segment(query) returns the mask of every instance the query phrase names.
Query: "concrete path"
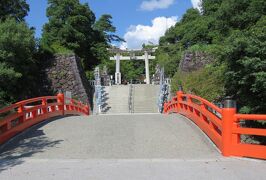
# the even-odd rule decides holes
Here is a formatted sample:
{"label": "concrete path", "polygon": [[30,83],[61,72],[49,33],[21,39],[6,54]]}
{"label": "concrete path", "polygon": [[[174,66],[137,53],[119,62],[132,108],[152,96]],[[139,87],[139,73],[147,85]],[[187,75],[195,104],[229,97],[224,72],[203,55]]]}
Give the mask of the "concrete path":
{"label": "concrete path", "polygon": [[179,115],[139,114],[137,115],[105,115],[85,117],[68,117],[61,119],[56,119],[37,125],[8,143],[0,149],[0,179],[17,179],[21,180],[28,179],[114,179],[168,179],[240,179],[265,179],[266,162],[257,160],[230,158],[223,158],[213,145],[206,137],[193,123]]}

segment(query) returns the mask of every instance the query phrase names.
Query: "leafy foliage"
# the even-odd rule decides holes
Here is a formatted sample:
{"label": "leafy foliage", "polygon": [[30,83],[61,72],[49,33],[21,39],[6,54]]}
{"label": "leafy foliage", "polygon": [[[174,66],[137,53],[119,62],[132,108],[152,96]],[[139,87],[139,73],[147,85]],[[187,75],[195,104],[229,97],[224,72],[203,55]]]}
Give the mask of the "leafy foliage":
{"label": "leafy foliage", "polygon": [[20,21],[24,21],[24,17],[26,16],[28,11],[29,11],[29,6],[26,2],[26,0],[1,0],[0,3],[0,20],[5,20],[9,18],[13,18],[20,22]]}
{"label": "leafy foliage", "polygon": [[82,59],[82,63],[84,68],[88,75],[87,78],[92,78],[91,74],[95,66],[101,64],[108,64],[109,54],[107,49],[112,41],[122,41],[122,39],[115,34],[116,28],[112,24],[112,16],[107,14],[102,15],[97,21],[94,14],[87,3],[83,4],[80,3],[79,0],[49,0],[48,2],[47,15],[50,22],[46,23],[43,29],[43,36],[41,40],[41,47],[53,53],[66,53],[66,54],[74,52],[76,54]]}
{"label": "leafy foliage", "polygon": [[140,79],[140,76],[144,74],[145,72],[144,68],[145,66],[143,61],[121,61],[121,67],[122,79],[124,79],[128,81],[133,80]]}
{"label": "leafy foliage", "polygon": [[[50,21],[44,25],[43,36],[41,42],[41,46],[58,54],[57,50],[61,48],[51,48],[54,47],[64,47],[75,52],[79,57],[83,58],[83,60],[87,60],[90,55],[88,50],[90,49],[92,43],[93,35],[93,31],[92,26],[95,21],[95,15],[90,9],[88,4],[80,4],[78,0],[48,0],[47,16]],[[86,64],[93,63],[90,62]]]}
{"label": "leafy foliage", "polygon": [[266,31],[265,26],[266,22],[266,18],[264,15],[253,27],[248,30],[244,31],[235,31],[230,35],[226,41],[226,50],[224,53],[224,57],[227,61],[228,65],[228,70],[226,74],[227,81],[226,87],[228,93],[235,95],[241,105],[245,108],[245,112],[265,112],[266,108],[266,63],[265,59],[266,49]]}
{"label": "leafy foliage", "polygon": [[[208,99],[216,99],[224,95],[232,96],[237,100],[241,112],[248,113],[266,113],[266,90],[265,85],[266,79],[265,50],[266,34],[265,29],[266,19],[265,15],[266,11],[266,2],[263,0],[202,0],[202,13],[194,9],[189,9],[178,23],[167,31],[165,35],[160,40],[160,44],[158,52],[159,59],[157,60],[160,64],[165,66],[165,70],[170,78],[173,74],[172,71],[180,61],[182,53],[186,51],[202,51],[213,56],[215,64],[210,66],[214,68],[207,67],[199,71],[185,74],[178,71],[174,77],[174,84],[181,80],[188,91],[192,89],[198,94]],[[215,95],[210,95],[204,92],[208,92],[208,87],[212,87]],[[221,82],[212,78],[221,78]]]}
{"label": "leafy foliage", "polygon": [[34,32],[28,28],[24,22],[17,23],[15,19],[8,19],[5,21],[0,23],[0,100],[1,104],[7,102],[12,102],[22,98],[29,94],[33,91],[34,81],[36,77],[37,71],[36,61],[32,58],[36,50],[35,45]]}
{"label": "leafy foliage", "polygon": [[119,42],[124,41],[123,39],[118,36],[114,34],[112,34],[116,32],[116,28],[112,25],[112,16],[108,14],[103,14],[99,19],[94,25],[94,29],[101,33],[103,37],[104,37],[107,42],[112,43],[110,42],[115,41]]}
{"label": "leafy foliage", "polygon": [[178,47],[177,45],[173,44],[165,46],[157,50],[156,55],[156,60],[158,64],[162,67],[167,67],[165,68],[165,72],[168,76],[172,77],[178,69],[179,63],[182,57],[183,52],[179,49],[177,49]]}
{"label": "leafy foliage", "polygon": [[182,72],[178,71],[173,78],[173,85],[172,87],[173,91],[177,91],[180,84],[183,86],[185,92],[191,93],[203,97],[208,100],[212,102],[215,102],[220,101],[223,96],[225,92],[224,85],[224,78],[225,66],[219,66],[209,65],[201,69],[196,71],[190,72],[192,73]]}

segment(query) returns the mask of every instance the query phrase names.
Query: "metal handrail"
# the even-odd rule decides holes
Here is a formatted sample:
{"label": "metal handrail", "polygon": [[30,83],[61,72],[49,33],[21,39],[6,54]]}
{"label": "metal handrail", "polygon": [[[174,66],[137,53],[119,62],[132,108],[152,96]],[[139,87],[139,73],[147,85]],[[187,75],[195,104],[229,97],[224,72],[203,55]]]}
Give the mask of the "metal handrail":
{"label": "metal handrail", "polygon": [[133,113],[133,88],[132,81],[129,85],[129,92],[128,103],[129,113]]}
{"label": "metal handrail", "polygon": [[162,83],[160,86],[160,90],[158,98],[158,111],[161,113],[163,113],[164,103],[168,100],[169,92],[169,85],[165,84],[167,83]]}
{"label": "metal handrail", "polygon": [[96,107],[97,108],[95,112],[97,112],[94,114],[100,114],[102,110],[102,104],[103,106],[102,99],[102,95],[103,87],[101,85],[100,71],[99,67],[96,67],[94,73],[95,79],[94,83],[95,91]]}
{"label": "metal handrail", "polygon": [[131,101],[131,107],[132,105],[131,113],[134,113],[134,96],[135,90],[134,92],[134,87],[131,83],[132,87],[132,94],[131,98],[132,96]]}
{"label": "metal handrail", "polygon": [[159,113],[163,113],[164,109],[164,103],[167,102],[169,94],[170,88],[169,84],[168,83],[170,80],[167,78],[165,78],[164,74],[164,70],[163,66],[160,70],[160,89],[157,102],[158,107],[158,111]]}
{"label": "metal handrail", "polygon": [[102,86],[100,85],[96,85],[95,88],[96,103],[97,110],[96,111],[96,112],[101,113],[102,105]]}

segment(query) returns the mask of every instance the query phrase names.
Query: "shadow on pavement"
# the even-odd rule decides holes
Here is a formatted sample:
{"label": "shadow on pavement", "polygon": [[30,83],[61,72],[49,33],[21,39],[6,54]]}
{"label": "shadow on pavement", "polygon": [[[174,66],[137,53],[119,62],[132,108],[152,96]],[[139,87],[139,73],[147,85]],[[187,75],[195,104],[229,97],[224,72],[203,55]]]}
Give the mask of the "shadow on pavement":
{"label": "shadow on pavement", "polygon": [[22,164],[24,162],[23,158],[30,157],[34,155],[35,153],[39,153],[44,151],[44,148],[48,148],[56,146],[56,145],[61,143],[64,140],[60,140],[52,141],[47,138],[44,132],[40,128],[51,122],[61,119],[63,117],[55,117],[38,124],[19,134],[11,140],[0,146],[0,172],[8,169],[14,166]]}

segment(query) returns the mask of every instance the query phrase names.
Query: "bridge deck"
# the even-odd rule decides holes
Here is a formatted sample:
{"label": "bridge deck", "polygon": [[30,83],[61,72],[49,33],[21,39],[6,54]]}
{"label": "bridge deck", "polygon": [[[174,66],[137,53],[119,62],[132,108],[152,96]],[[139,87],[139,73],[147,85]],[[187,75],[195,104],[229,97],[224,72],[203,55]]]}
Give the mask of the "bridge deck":
{"label": "bridge deck", "polygon": [[180,176],[189,179],[207,178],[224,179],[224,174],[228,175],[227,179],[254,179],[254,175],[259,178],[264,178],[264,171],[266,167],[265,161],[260,161],[240,160],[232,158],[223,158],[216,149],[195,125],[181,116],[177,115],[171,115],[167,116],[158,114],[140,115],[107,115],[84,117],[67,117],[63,119],[58,119],[37,125],[4,146],[0,151],[0,179],[22,179],[57,179],[61,177],[60,179],[86,179],[89,177],[93,179],[109,179],[109,175],[115,179],[175,179]]}

